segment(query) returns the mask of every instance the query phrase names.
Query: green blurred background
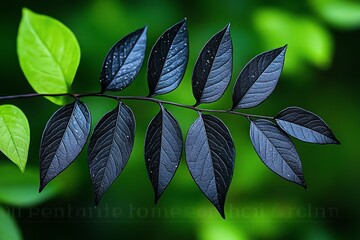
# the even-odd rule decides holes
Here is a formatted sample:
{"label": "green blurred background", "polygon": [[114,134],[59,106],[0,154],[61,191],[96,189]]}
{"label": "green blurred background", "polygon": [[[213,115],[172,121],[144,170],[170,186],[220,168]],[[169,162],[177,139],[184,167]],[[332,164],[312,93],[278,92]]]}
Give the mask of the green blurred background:
{"label": "green blurred background", "polygon": [[[300,156],[309,190],[305,190],[280,178],[267,169],[254,152],[248,136],[249,126],[247,120],[234,116],[219,115],[231,130],[236,146],[237,153],[234,176],[225,205],[227,219],[223,220],[201,193],[188,172],[184,159],[169,187],[155,207],[152,188],[147,176],[143,154],[144,135],[148,123],[159,109],[154,103],[129,101],[125,102],[134,110],[137,121],[137,131],[134,149],[127,167],[103,198],[98,208],[93,208],[93,193],[87,165],[86,151],[63,173],[48,185],[44,193],[38,194],[38,175],[39,167],[38,150],[41,134],[47,120],[58,107],[43,98],[2,102],[14,104],[21,108],[28,117],[31,129],[31,141],[27,169],[24,176],[4,155],[0,155],[0,239],[15,239],[21,236],[25,239],[100,239],[140,237],[147,239],[223,239],[360,239],[358,222],[360,204],[359,179],[360,160],[358,151],[360,131],[359,91],[360,81],[359,63],[360,45],[360,5],[359,1],[323,0],[292,1],[282,0],[271,1],[235,0],[210,1],[110,0],[68,1],[60,0],[44,1],[3,1],[0,12],[1,48],[0,62],[1,82],[0,95],[9,95],[33,92],[20,69],[16,53],[16,38],[22,7],[27,7],[36,12],[51,16],[61,21],[73,31],[79,42],[82,54],[81,61],[72,90],[77,93],[99,91],[99,77],[102,61],[109,48],[123,36],[143,26],[148,25],[147,57],[152,45],[164,30],[185,17],[188,21],[190,56],[187,72],[181,86],[175,91],[160,98],[188,104],[195,104],[191,92],[191,71],[201,48],[212,35],[230,22],[234,48],[234,69],[232,81],[228,90],[220,101],[202,107],[225,109],[231,107],[231,90],[237,75],[246,62],[260,52],[288,44],[288,48],[284,71],[279,83],[271,97],[258,108],[249,111],[253,113],[273,115],[288,106],[299,106],[319,114],[331,127],[343,145],[337,146],[324,146],[307,144],[294,140]],[[116,104],[112,100],[87,98],[86,102],[91,110],[94,124]],[[119,94],[128,95],[147,95],[146,70],[144,65],[135,83]],[[184,135],[197,113],[168,106],[179,121]]]}

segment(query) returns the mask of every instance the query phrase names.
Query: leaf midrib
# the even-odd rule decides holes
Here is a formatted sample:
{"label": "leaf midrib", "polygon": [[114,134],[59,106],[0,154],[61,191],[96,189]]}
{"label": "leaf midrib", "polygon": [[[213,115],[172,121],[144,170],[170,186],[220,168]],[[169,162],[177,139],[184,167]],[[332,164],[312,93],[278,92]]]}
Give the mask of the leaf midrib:
{"label": "leaf midrib", "polygon": [[[224,37],[227,31],[228,31],[228,27],[225,28],[227,29],[223,30],[224,32],[221,38],[221,40],[219,44],[218,44],[216,49],[216,53],[213,59],[213,61],[211,61],[210,66],[210,71],[207,73],[206,80],[202,88],[202,89],[199,101],[196,102],[200,103],[203,97],[205,86],[206,88],[206,84],[211,71],[212,71],[212,68],[217,56],[218,52],[220,46],[223,42]],[[211,38],[210,41],[214,38],[217,34]]]}
{"label": "leaf midrib", "polygon": [[[243,96],[239,101],[237,105],[237,106],[241,104],[242,101],[253,87],[255,84],[259,79],[262,75],[274,61],[283,51],[285,49],[282,49],[280,53],[269,63],[259,75],[256,79],[251,85],[248,90],[247,90]],[[256,56],[254,59],[250,60],[250,61],[245,67],[245,68],[252,63],[252,61],[256,59]],[[283,67],[283,63],[282,66],[280,67]]]}
{"label": "leaf midrib", "polygon": [[[115,142],[115,138],[116,134],[115,133],[118,126],[118,119],[121,113],[121,103],[119,103],[117,107],[117,113],[115,125],[112,132],[113,132],[112,140],[109,152],[107,155],[107,160],[104,168],[105,168],[101,178],[100,185],[100,190],[103,186],[103,181],[105,177],[105,172],[108,166],[109,162],[109,158],[111,154],[113,147],[113,146]],[[120,169],[120,173],[122,170],[123,169]],[[116,174],[117,176],[117,173]]]}
{"label": "leaf midrib", "polygon": [[212,153],[210,145],[208,139],[208,135],[204,119],[203,120],[203,115],[200,115],[205,132],[206,136],[206,143],[208,147],[210,156],[211,158],[211,166],[213,174],[215,181],[214,180],[215,184],[216,192],[217,204],[220,204],[219,199],[219,193],[217,184],[216,179],[215,169],[214,166]]}
{"label": "leaf midrib", "polygon": [[[76,100],[73,104],[74,104],[69,120],[67,123],[66,127],[65,128],[64,134],[62,136],[58,146],[57,147],[57,148],[54,155],[53,155],[49,168],[46,169],[46,174],[44,178],[44,180],[46,179],[48,175],[48,171],[53,164],[54,160],[54,157],[57,156],[58,150],[59,152],[59,147],[61,143],[62,141],[63,143],[63,139],[68,128],[76,108],[78,103],[77,102]],[[81,109],[80,110],[81,112]]]}
{"label": "leaf midrib", "polygon": [[138,43],[145,30],[146,29],[142,29],[142,31],[140,35],[138,35],[138,36],[135,43],[131,46],[129,53],[129,54],[124,57],[124,61],[122,65],[121,65],[112,79],[112,80],[109,84],[110,87],[111,83],[119,73],[123,66],[125,65],[128,58],[131,54],[136,45],[138,45]]}
{"label": "leaf midrib", "polygon": [[[294,174],[298,179],[301,182],[303,182],[299,177],[294,171],[292,168],[285,159],[280,153],[277,148],[262,130],[253,122],[252,122],[253,124],[258,130],[261,134],[265,136],[266,139],[276,151],[281,157],[284,163],[285,162],[289,168]],[[272,171],[274,172],[273,169]]]}
{"label": "leaf midrib", "polygon": [[[158,83],[159,85],[160,80],[164,74],[163,73],[165,64],[168,59],[169,53],[170,50],[172,46],[174,41],[184,24],[185,23],[183,23],[176,33],[172,40],[171,41],[171,42],[168,49],[167,50],[166,57],[164,61],[162,63],[160,76],[159,74],[159,80],[158,78],[155,86],[154,91],[155,93],[158,87]],[[170,29],[172,28],[168,29],[165,33],[169,30],[172,30]]]}

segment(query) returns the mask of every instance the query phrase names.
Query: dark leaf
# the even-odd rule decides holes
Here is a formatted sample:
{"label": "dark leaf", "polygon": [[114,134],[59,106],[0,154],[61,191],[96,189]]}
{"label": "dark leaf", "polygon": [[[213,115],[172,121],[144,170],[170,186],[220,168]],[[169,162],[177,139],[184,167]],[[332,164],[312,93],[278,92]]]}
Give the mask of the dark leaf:
{"label": "dark leaf", "polygon": [[135,119],[131,109],[127,107],[124,103],[119,102],[116,108],[105,115],[96,126],[90,140],[88,154],[89,168],[95,192],[95,205],[97,205],[103,195],[122,171],[128,161],[134,144],[135,130]]}
{"label": "dark leaf", "polygon": [[155,203],[157,202],[167,186],[168,186],[176,171],[180,161],[182,149],[182,134],[178,123],[174,117],[161,105],[161,110],[152,120],[149,125],[146,133],[145,146],[145,155],[147,171],[155,192]]}
{"label": "dark leaf", "polygon": [[295,107],[289,107],[279,113],[275,118],[278,125],[286,132],[290,135],[298,139],[306,142],[322,144],[339,144],[339,142],[334,135],[331,130],[325,122],[318,116],[308,111],[301,108]]}
{"label": "dark leaf", "polygon": [[112,47],[108,53],[104,61],[102,68],[100,80],[102,88],[102,92],[109,91],[118,91],[123,89],[131,84],[138,74],[140,70],[145,56],[146,42],[146,36],[147,28],[145,27],[134,32],[128,35],[123,38]]}
{"label": "dark leaf", "polygon": [[40,193],[46,185],[54,178],[63,171],[74,161],[81,151],[85,144],[90,130],[91,120],[89,111],[85,104],[79,100],[78,100],[61,108],[54,113],[49,120],[46,125],[42,136],[40,150]]}
{"label": "dark leaf", "polygon": [[184,75],[187,65],[189,52],[188,45],[188,34],[186,24],[186,18],[164,32],[162,36],[158,39],[153,48],[150,55],[148,65],[148,81],[150,96],[167,93],[172,91],[178,87]]}
{"label": "dark leaf", "polygon": [[268,168],[280,176],[290,181],[298,184],[306,188],[306,187],[301,164],[300,159],[293,144],[288,136],[273,123],[267,120],[258,119],[258,120],[251,121],[250,132],[250,138],[255,149],[260,158]]}
{"label": "dark leaf", "polygon": [[192,78],[192,86],[193,94],[196,100],[196,104],[213,102],[219,99],[225,91],[231,79],[232,71],[232,42],[230,34],[230,25],[228,24],[224,29],[212,37],[202,50],[196,62]]}
{"label": "dark leaf", "polygon": [[252,59],[244,68],[241,72],[237,79],[234,89],[233,94],[233,109],[242,108],[249,108],[257,106],[261,103],[272,93],[276,86],[284,65],[285,53],[287,48],[286,44],[284,47],[278,48],[261,54]]}
{"label": "dark leaf", "polygon": [[221,120],[216,117],[209,115],[200,115],[192,125],[189,130],[186,139],[185,148],[187,164],[191,174],[194,180],[204,194],[212,203],[217,209],[223,218],[225,218],[224,211],[224,205],[226,196],[232,177],[234,168],[235,150],[233,141],[230,132]]}

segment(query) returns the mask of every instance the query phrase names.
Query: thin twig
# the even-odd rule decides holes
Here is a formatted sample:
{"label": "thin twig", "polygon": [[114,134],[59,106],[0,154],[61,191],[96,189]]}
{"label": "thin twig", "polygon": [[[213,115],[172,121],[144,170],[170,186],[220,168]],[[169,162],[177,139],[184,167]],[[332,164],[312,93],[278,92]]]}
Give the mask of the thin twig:
{"label": "thin twig", "polygon": [[92,97],[101,97],[119,100],[130,100],[145,101],[154,102],[158,104],[165,104],[193,110],[199,112],[204,112],[223,113],[228,114],[239,115],[248,119],[253,118],[257,118],[268,119],[272,120],[275,118],[268,116],[256,115],[252,114],[248,114],[231,110],[208,109],[200,108],[196,106],[187,105],[179,103],[163,100],[157,99],[152,97],[136,96],[118,96],[101,93],[95,93],[75,94],[71,93],[49,94],[44,94],[32,93],[30,94],[25,94],[5,96],[0,96],[0,101],[3,100],[22,99],[26,98],[43,97],[53,97],[66,96],[75,98]]}

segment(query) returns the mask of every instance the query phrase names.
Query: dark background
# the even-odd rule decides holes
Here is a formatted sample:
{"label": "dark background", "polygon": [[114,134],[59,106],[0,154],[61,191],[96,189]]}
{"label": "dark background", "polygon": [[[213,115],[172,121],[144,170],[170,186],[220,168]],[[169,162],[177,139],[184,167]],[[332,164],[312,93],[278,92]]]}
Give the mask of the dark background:
{"label": "dark background", "polygon": [[[163,31],[186,16],[188,21],[190,56],[187,72],[180,87],[175,91],[159,98],[187,104],[195,104],[191,92],[191,76],[193,67],[200,50],[210,37],[230,22],[234,49],[234,71],[230,87],[220,101],[202,107],[225,109],[231,107],[231,92],[236,77],[246,62],[260,52],[288,44],[284,72],[275,91],[267,101],[248,112],[266,115],[274,115],[287,106],[299,106],[319,114],[331,127],[343,145],[324,146],[307,144],[294,140],[302,161],[304,173],[309,190],[305,190],[278,177],[265,167],[252,148],[248,135],[248,120],[233,116],[219,115],[231,130],[236,146],[237,153],[234,176],[227,198],[225,208],[227,219],[223,220],[194,183],[183,159],[175,177],[157,205],[153,205],[153,191],[145,169],[143,147],[145,131],[149,122],[159,109],[154,103],[126,101],[134,111],[137,121],[137,131],[134,149],[128,164],[121,175],[105,195],[97,208],[93,208],[93,193],[87,165],[86,151],[63,173],[50,184],[45,192],[39,195],[37,191],[39,162],[38,151],[41,134],[47,120],[58,107],[44,98],[6,101],[21,108],[28,117],[31,129],[31,141],[27,169],[24,177],[5,156],[1,155],[0,168],[7,169],[0,178],[0,201],[3,207],[15,220],[24,239],[62,239],[66,238],[103,239],[138,237],[153,239],[285,239],[355,239],[360,237],[358,225],[360,193],[358,184],[360,164],[358,149],[359,123],[360,119],[359,104],[360,5],[354,1],[325,0],[289,1],[283,0],[271,1],[233,0],[211,1],[162,1],[158,0],[144,1],[137,0],[45,1],[6,1],[2,3],[0,14],[0,50],[1,96],[33,92],[21,71],[16,53],[16,38],[22,7],[56,18],[72,30],[78,39],[81,49],[81,62],[71,91],[78,93],[100,91],[99,78],[102,61],[109,48],[122,37],[138,28],[148,25],[147,57],[152,46]],[[94,126],[101,117],[115,105],[112,100],[88,98],[84,100],[91,110]],[[146,70],[144,65],[137,80],[119,95],[147,95]],[[168,106],[179,121],[184,135],[197,114],[193,112]],[[29,175],[33,176],[16,185],[7,179],[24,179]],[[9,193],[15,191],[14,199],[6,199]],[[25,198],[33,200],[26,203]]]}

